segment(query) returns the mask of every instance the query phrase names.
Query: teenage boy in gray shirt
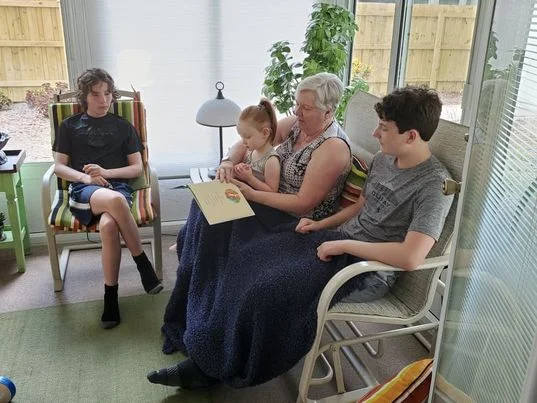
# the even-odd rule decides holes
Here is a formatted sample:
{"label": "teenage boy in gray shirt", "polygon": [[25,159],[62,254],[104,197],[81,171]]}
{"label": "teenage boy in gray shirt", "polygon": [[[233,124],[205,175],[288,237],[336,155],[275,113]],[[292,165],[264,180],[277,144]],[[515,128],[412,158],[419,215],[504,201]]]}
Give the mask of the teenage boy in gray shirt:
{"label": "teenage boy in gray shirt", "polygon": [[[304,233],[325,229],[336,229],[351,239],[324,242],[317,249],[318,258],[327,262],[333,256],[347,253],[368,260],[374,260],[407,270],[413,270],[422,263],[440,235],[453,198],[443,195],[440,183],[450,175],[444,166],[431,154],[428,143],[438,125],[442,106],[437,93],[433,90],[421,87],[407,87],[393,91],[374,106],[380,123],[372,135],[378,139],[381,151],[373,158],[366,183],[358,201],[334,215],[319,221],[302,218],[296,228],[297,232]],[[394,272],[373,272],[364,279],[363,288],[353,292],[343,301],[364,302],[382,297],[395,282],[396,276]]]}

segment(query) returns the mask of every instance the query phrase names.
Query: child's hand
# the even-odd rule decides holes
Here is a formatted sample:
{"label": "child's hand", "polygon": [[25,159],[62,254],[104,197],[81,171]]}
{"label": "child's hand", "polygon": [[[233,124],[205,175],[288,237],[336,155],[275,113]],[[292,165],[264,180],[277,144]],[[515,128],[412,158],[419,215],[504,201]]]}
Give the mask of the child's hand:
{"label": "child's hand", "polygon": [[234,172],[236,177],[243,181],[247,181],[253,177],[253,174],[251,166],[245,163],[240,163],[236,165],[235,165],[233,169]]}
{"label": "child's hand", "polygon": [[333,256],[341,255],[341,254],[345,253],[343,249],[343,241],[326,241],[321,244],[317,249],[317,255],[321,261],[330,261]]}
{"label": "child's hand", "polygon": [[308,218],[301,218],[295,229],[296,232],[304,234],[311,232],[317,231],[321,229],[320,224],[319,222]]}

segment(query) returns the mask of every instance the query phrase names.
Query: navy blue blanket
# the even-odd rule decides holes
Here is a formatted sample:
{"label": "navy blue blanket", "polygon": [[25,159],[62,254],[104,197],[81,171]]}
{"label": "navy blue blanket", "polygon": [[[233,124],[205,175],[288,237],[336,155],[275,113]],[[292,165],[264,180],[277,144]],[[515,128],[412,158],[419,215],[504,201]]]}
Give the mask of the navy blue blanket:
{"label": "navy blue blanket", "polygon": [[[345,255],[336,257],[329,262],[323,262],[316,256],[316,249],[323,241],[343,238],[337,231],[322,231],[305,235],[294,232],[298,219],[280,211],[252,203],[256,216],[210,226],[197,206],[193,201],[187,223],[179,233],[177,241],[179,264],[176,283],[165,312],[163,330],[165,337],[163,351],[168,354],[180,350],[192,358],[207,375],[221,380],[233,387],[245,387],[262,383],[282,374],[295,365],[310,349],[315,336],[317,319],[316,310],[319,298],[324,286],[335,273],[358,259]],[[348,291],[352,290],[353,284],[349,284]]]}

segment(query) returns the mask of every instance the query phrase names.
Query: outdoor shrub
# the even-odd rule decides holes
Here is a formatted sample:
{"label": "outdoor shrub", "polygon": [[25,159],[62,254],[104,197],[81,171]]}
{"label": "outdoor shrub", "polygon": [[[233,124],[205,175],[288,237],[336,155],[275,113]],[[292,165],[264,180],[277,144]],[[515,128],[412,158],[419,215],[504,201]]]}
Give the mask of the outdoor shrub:
{"label": "outdoor shrub", "polygon": [[33,90],[27,90],[25,99],[28,104],[33,107],[41,114],[46,117],[48,117],[48,105],[53,102],[53,96],[62,92],[68,89],[68,84],[61,82],[56,82],[53,88],[50,83],[46,83],[42,84],[40,88]]}
{"label": "outdoor shrub", "polygon": [[7,96],[0,90],[0,110],[6,109],[12,104],[12,100]]}

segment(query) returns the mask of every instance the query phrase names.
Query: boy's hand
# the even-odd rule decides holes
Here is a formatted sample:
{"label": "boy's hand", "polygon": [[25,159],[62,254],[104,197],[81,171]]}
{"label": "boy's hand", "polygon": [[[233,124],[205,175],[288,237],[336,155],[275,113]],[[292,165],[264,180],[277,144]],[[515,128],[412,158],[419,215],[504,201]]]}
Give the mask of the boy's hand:
{"label": "boy's hand", "polygon": [[301,218],[295,229],[296,232],[304,234],[317,231],[321,229],[320,222],[307,218]]}
{"label": "boy's hand", "polygon": [[251,166],[245,163],[239,163],[233,167],[233,171],[236,177],[243,181],[247,181],[254,176],[253,175],[253,174]]}
{"label": "boy's hand", "polygon": [[83,172],[93,177],[98,176],[100,176],[104,178],[108,177],[108,173],[106,169],[103,168],[96,164],[87,164],[83,166]]}
{"label": "boy's hand", "polygon": [[346,252],[343,249],[343,241],[335,240],[337,241],[327,241],[322,243],[317,249],[317,255],[321,261],[330,261],[333,256],[341,255]]}
{"label": "boy's hand", "polygon": [[86,174],[83,179],[83,183],[88,184],[93,184],[105,187],[110,187],[109,183],[104,177],[100,176],[91,176],[87,174]]}

